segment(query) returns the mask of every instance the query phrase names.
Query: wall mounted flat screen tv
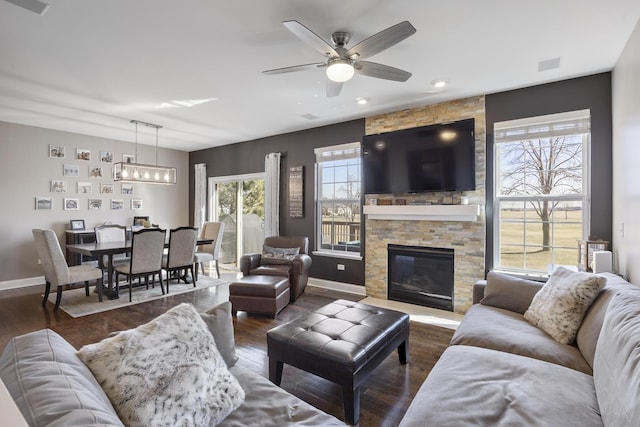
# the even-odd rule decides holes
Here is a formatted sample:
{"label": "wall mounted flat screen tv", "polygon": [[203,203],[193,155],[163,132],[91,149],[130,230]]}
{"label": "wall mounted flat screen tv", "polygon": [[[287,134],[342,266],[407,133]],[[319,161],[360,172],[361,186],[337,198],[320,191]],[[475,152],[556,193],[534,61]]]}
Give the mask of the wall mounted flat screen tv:
{"label": "wall mounted flat screen tv", "polygon": [[466,119],[457,122],[425,126],[379,134],[363,136],[362,145],[362,170],[363,190],[365,194],[388,194],[475,190],[475,152],[474,119]]}

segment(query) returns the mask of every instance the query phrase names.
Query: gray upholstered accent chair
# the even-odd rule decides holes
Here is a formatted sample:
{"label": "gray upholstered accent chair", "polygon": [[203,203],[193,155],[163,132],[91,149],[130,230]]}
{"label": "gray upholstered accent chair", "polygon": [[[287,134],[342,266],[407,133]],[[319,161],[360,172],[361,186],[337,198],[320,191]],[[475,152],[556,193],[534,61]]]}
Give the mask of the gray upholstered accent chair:
{"label": "gray upholstered accent chair", "polygon": [[205,239],[213,239],[212,244],[202,245],[196,248],[194,260],[195,266],[195,277],[197,281],[198,267],[200,266],[204,274],[204,262],[208,262],[215,261],[216,270],[218,278],[220,278],[219,261],[220,251],[224,229],[224,223],[220,222],[205,222],[202,228],[200,238]]}
{"label": "gray upholstered accent chair", "polygon": [[84,282],[86,296],[89,296],[89,281],[97,280],[98,297],[100,302],[102,302],[102,291],[103,279],[102,270],[88,265],[68,266],[57,237],[54,231],[49,229],[33,229],[32,232],[35,242],[37,251],[43,267],[46,286],[42,306],[45,306],[49,295],[52,284],[57,287],[57,293],[54,311],[58,309],[61,301],[62,291],[62,287],[66,285]]}
{"label": "gray upholstered accent chair", "polygon": [[132,233],[132,240],[131,257],[130,261],[123,265],[115,266],[116,278],[116,291],[118,291],[120,274],[127,276],[129,289],[129,300],[131,303],[132,297],[132,279],[136,278],[140,279],[144,277],[148,289],[150,275],[152,279],[152,283],[155,283],[155,276],[157,273],[160,281],[162,295],[165,293],[163,285],[161,272],[162,268],[162,261],[166,236],[166,230],[162,229],[144,229]]}
{"label": "gray upholstered accent chair", "polygon": [[290,285],[290,301],[293,302],[304,292],[308,281],[310,268],[312,263],[312,259],[308,254],[308,249],[309,241],[308,237],[301,237],[271,236],[264,239],[264,247],[289,249],[294,248],[299,248],[298,254],[292,257],[291,262],[275,263],[262,258],[262,254],[255,253],[243,255],[239,261],[240,268],[244,276],[255,275],[264,275],[288,277]]}
{"label": "gray upholstered accent chair", "polygon": [[162,263],[162,267],[167,273],[167,294],[169,291],[169,281],[172,276],[177,274],[178,281],[181,277],[187,284],[186,275],[187,271],[190,271],[193,281],[193,286],[196,287],[196,281],[194,271],[194,257],[197,240],[198,229],[193,227],[178,227],[180,228],[170,230],[169,244],[168,253],[163,258]]}

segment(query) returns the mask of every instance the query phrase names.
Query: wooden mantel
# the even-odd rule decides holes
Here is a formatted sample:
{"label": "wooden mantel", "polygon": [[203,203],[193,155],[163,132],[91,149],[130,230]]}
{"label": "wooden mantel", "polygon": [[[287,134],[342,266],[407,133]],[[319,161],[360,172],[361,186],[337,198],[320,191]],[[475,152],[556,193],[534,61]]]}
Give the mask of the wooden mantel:
{"label": "wooden mantel", "polygon": [[480,214],[480,205],[364,205],[363,210],[367,220],[412,220],[435,221],[477,221]]}

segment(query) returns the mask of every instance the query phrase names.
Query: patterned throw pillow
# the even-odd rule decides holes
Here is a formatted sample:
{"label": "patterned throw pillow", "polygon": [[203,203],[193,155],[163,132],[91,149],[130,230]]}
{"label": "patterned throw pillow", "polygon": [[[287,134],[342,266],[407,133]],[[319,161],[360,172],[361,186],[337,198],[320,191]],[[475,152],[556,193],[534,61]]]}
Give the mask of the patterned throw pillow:
{"label": "patterned throw pillow", "polygon": [[193,306],[183,303],[148,323],[133,329],[121,332],[100,342],[82,347],[77,353],[80,358],[90,369],[110,399],[123,422],[129,426],[170,425],[217,425],[244,401],[244,391],[228,369],[215,344],[214,338]]}
{"label": "patterned throw pillow", "polygon": [[260,264],[265,265],[290,264],[295,256],[299,254],[300,249],[299,247],[291,248],[277,248],[263,245],[263,249]]}
{"label": "patterned throw pillow", "polygon": [[583,272],[573,272],[560,266],[555,270],[542,288],[534,297],[528,309],[524,314],[524,318],[547,333],[555,340],[563,344],[569,344],[573,342],[582,321],[584,315],[587,310],[606,283],[606,278],[594,274]]}

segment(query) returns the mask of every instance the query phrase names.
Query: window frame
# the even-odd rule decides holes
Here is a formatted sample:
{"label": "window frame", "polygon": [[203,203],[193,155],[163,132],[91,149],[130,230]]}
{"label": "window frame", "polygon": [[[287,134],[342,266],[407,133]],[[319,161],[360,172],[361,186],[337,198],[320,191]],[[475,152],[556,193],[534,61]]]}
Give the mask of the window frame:
{"label": "window frame", "polygon": [[[360,142],[353,142],[342,144],[316,148],[314,151],[316,156],[315,167],[315,219],[314,223],[316,240],[316,247],[312,254],[317,255],[339,258],[345,258],[362,260],[363,241],[362,243],[362,181],[361,146]],[[358,250],[349,250],[346,244],[344,250],[335,249],[335,244],[330,248],[323,248],[322,230],[323,224],[322,207],[324,203],[334,203],[341,202],[347,204],[354,204],[358,206],[359,212],[360,236]],[[349,159],[357,160],[359,169],[358,180],[359,185],[358,196],[353,198],[342,198],[322,199],[322,163]]]}
{"label": "window frame", "polygon": [[[494,123],[493,172],[493,255],[493,270],[532,277],[546,277],[554,266],[562,265],[564,264],[553,263],[553,253],[556,248],[560,249],[569,248],[566,246],[554,245],[553,235],[555,220],[551,221],[551,262],[546,272],[537,269],[525,268],[505,267],[501,265],[501,203],[518,202],[524,203],[547,200],[563,202],[578,201],[582,203],[582,236],[577,237],[575,247],[577,252],[578,246],[578,239],[583,239],[590,234],[591,174],[591,161],[590,154],[591,148],[590,109],[538,116]],[[501,184],[500,151],[500,144],[510,140],[501,141],[498,135],[500,130],[570,121],[574,119],[580,121],[588,120],[588,127],[569,133],[571,135],[582,135],[582,194],[572,194],[548,195],[541,194],[508,196],[500,194]],[[522,223],[524,229],[535,222],[524,219]],[[526,239],[523,235],[522,247],[526,250],[527,244]],[[529,139],[540,139],[523,137],[519,141],[525,141]],[[577,254],[573,266],[578,264]],[[562,136],[561,131],[554,136]]]}

